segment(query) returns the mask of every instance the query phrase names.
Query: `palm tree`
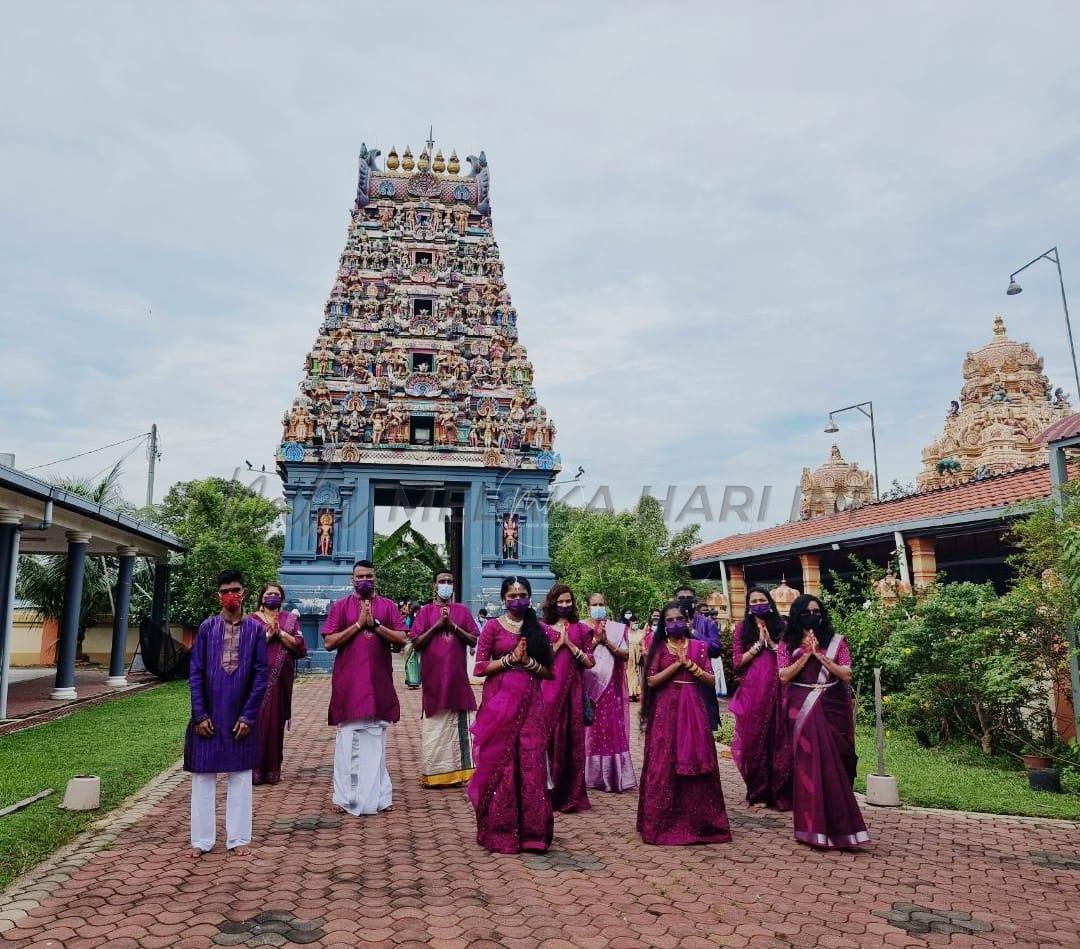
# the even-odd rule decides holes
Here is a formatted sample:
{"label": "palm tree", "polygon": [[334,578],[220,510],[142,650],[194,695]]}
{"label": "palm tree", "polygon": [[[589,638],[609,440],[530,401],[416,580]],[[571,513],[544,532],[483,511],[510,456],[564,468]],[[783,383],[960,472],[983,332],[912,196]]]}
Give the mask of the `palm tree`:
{"label": "palm tree", "polygon": [[[16,588],[17,597],[32,604],[42,619],[59,621],[63,612],[67,555],[27,555],[20,556]],[[115,606],[113,595],[118,573],[118,557],[92,554],[86,560],[78,626],[77,652],[81,658],[86,630],[100,618],[112,614]],[[102,480],[61,478],[51,483],[69,492],[116,511],[131,513],[136,508],[123,498],[119,484],[121,469],[119,461]],[[149,570],[144,564],[134,575],[132,594],[132,611],[135,615],[149,604],[153,580]]]}

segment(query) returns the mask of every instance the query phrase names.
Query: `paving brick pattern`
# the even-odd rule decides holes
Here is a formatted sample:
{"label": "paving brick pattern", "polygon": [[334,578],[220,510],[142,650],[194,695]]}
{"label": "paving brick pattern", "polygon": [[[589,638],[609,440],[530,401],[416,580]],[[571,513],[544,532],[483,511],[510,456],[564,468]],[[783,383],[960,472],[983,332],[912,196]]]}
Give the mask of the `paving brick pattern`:
{"label": "paving brick pattern", "polygon": [[595,795],[590,813],[557,817],[555,846],[547,855],[490,855],[475,846],[473,816],[461,790],[422,790],[417,781],[419,694],[401,689],[404,721],[390,730],[390,765],[396,803],[392,813],[356,819],[337,814],[329,801],[334,731],[324,724],[329,682],[315,677],[298,685],[282,785],[256,789],[255,850],[247,862],[216,852],[197,861],[185,859],[189,784],[182,772],[165,773],[124,810],[10,888],[0,900],[0,945],[18,947],[142,947],[259,945],[495,947],[579,947],[816,946],[1080,946],[1080,824],[907,809],[866,811],[874,847],[862,854],[820,853],[793,843],[788,817],[743,807],[741,783],[729,760],[721,765],[735,837],[731,844],[684,848],[645,847],[634,831],[636,795]]}

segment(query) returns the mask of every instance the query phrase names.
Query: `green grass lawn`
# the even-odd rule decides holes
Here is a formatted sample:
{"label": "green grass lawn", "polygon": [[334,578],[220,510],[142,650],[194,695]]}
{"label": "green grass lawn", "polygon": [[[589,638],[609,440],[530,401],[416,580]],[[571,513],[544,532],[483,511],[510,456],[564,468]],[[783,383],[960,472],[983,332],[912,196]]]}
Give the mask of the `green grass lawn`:
{"label": "green grass lawn", "polygon": [[[0,819],[0,890],[23,871],[37,864],[103,814],[114,807],[179,758],[182,751],[184,728],[190,714],[188,684],[184,681],[162,685],[79,711],[61,720],[0,737],[0,808],[52,787],[53,795],[24,809]],[[101,777],[101,809],[89,812],[69,812],[58,809],[68,779],[84,772]]]}
{"label": "green grass lawn", "polygon": [[[922,748],[911,736],[894,729],[886,740],[886,770],[897,778],[902,803],[912,805],[998,814],[1008,814],[1080,820],[1080,779],[1063,773],[1063,795],[1029,790],[1026,774],[1016,761],[1006,758],[985,756],[972,746],[952,745],[936,748]],[[860,726],[857,735],[859,762],[856,790],[865,792],[865,775],[877,768],[873,727]]]}

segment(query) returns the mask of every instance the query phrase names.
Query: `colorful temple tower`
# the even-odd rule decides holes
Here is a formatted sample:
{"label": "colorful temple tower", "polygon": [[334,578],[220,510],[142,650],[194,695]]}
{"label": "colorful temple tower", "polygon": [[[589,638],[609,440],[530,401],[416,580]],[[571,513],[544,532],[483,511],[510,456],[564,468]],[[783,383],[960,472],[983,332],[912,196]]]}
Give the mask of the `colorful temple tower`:
{"label": "colorful temple tower", "polygon": [[497,604],[500,578],[510,572],[529,576],[539,596],[554,582],[549,567],[547,511],[550,484],[561,463],[553,448],[555,427],[536,397],[531,363],[518,339],[517,323],[490,217],[490,174],[484,153],[468,157],[469,170],[463,174],[456,151],[447,159],[430,139],[415,160],[409,147],[399,154],[394,146],[380,169],[378,149],[361,148],[357,191],[337,272],[311,352],[305,357],[300,390],[283,420],[283,434],[277,457],[288,509],[281,578],[312,646],[317,643],[317,627],[330,601],[348,589],[353,561],[371,556],[376,506],[394,508],[401,520],[417,507],[441,512],[447,555],[456,576],[459,599],[475,608]]}

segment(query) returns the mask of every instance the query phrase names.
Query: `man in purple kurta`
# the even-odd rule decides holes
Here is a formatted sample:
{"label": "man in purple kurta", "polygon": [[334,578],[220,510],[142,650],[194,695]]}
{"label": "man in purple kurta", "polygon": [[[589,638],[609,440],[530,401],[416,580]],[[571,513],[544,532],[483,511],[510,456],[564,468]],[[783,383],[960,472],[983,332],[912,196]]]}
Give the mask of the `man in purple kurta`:
{"label": "man in purple kurta", "polygon": [[698,610],[698,603],[696,595],[690,586],[682,586],[675,591],[675,599],[679,604],[690,625],[691,638],[706,642],[708,658],[714,659],[722,655],[722,642],[717,624]]}
{"label": "man in purple kurta", "polygon": [[215,804],[216,774],[228,774],[226,814],[227,850],[234,853],[251,842],[252,829],[252,770],[260,757],[256,729],[259,710],[267,684],[266,638],[258,623],[243,616],[244,585],[239,571],[227,570],[218,575],[218,596],[223,611],[200,624],[191,653],[189,678],[192,714],[185,737],[184,769],[192,773],[191,808],[191,853],[196,857],[213,849],[216,839]]}
{"label": "man in purple kurta", "polygon": [[422,683],[423,717],[421,721],[421,784],[426,787],[449,787],[467,783],[474,771],[470,732],[476,705],[467,670],[467,649],[475,647],[479,630],[468,607],[454,601],[453,575],[448,571],[438,571],[433,579],[434,601],[419,608],[409,634],[414,646],[422,655]]}
{"label": "man in purple kurta", "polygon": [[338,727],[335,753],[333,803],[354,816],[387,810],[392,804],[392,787],[385,763],[385,736],[388,725],[399,720],[400,710],[392,676],[392,653],[405,645],[404,621],[392,600],[376,595],[376,573],[371,561],[362,560],[355,563],[352,574],[354,592],[333,603],[321,630],[326,648],[337,653],[333,667],[328,722]]}

